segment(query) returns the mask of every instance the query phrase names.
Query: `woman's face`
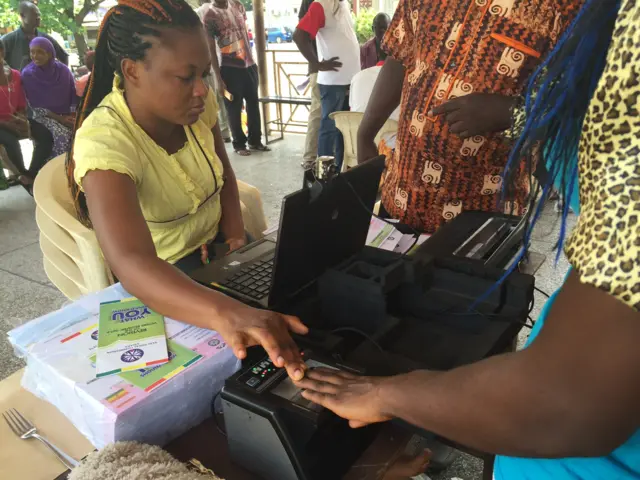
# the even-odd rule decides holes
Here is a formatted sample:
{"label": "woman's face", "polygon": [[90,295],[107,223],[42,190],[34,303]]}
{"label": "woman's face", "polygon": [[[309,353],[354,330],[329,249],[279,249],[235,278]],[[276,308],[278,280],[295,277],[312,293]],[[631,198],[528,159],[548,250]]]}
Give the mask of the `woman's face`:
{"label": "woman's face", "polygon": [[51,54],[46,50],[38,46],[34,46],[30,48],[30,56],[35,65],[41,67],[46,65],[50,62],[51,58]]}
{"label": "woman's face", "polygon": [[190,125],[196,122],[204,111],[206,97],[208,93],[208,86],[205,82],[205,77],[209,75],[211,65],[208,45],[204,29],[196,28],[191,30],[173,29],[165,29],[160,37],[149,39],[151,45],[144,61],[134,62],[126,59],[123,63],[123,72],[126,82],[127,96],[135,96],[136,103],[143,106],[152,115],[166,122],[178,125]]}

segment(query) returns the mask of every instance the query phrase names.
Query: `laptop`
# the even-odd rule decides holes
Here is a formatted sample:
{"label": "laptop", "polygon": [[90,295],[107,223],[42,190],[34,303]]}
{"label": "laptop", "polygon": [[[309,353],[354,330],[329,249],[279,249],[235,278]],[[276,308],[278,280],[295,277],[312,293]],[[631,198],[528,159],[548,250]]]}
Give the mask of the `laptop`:
{"label": "laptop", "polygon": [[205,285],[210,286],[244,302],[270,308],[280,304],[297,293],[317,279],[325,270],[340,263],[357,253],[364,247],[385,161],[383,155],[341,174],[319,188],[306,188],[286,196],[283,201],[277,241],[265,239],[255,242],[191,273],[193,279]]}

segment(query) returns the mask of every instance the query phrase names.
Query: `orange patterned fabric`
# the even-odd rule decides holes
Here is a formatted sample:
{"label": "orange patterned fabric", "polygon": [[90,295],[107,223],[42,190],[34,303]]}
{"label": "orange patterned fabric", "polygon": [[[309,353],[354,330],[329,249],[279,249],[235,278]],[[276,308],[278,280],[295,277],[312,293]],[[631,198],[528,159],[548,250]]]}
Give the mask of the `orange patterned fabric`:
{"label": "orange patterned fabric", "polygon": [[453,218],[465,210],[502,211],[519,215],[523,214],[528,202],[529,181],[523,166],[518,177],[516,195],[501,202],[502,175],[511,147],[511,141],[503,134],[492,134],[463,140],[448,131],[448,126],[443,119],[428,116],[429,111],[450,99],[476,92],[516,96],[523,93],[528,79],[583,4],[583,0],[401,0],[383,44],[386,51],[405,66],[407,71],[404,83],[397,145],[392,159],[388,165],[382,200],[387,211],[395,218],[423,232],[432,233],[444,222]]}

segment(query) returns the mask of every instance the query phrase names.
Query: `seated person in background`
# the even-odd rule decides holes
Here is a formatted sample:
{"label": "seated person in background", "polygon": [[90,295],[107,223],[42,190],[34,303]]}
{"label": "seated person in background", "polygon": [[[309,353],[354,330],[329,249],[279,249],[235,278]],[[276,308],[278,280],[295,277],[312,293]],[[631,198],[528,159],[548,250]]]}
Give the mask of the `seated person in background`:
{"label": "seated person in background", "polygon": [[[376,66],[360,71],[353,79],[351,85],[349,98],[351,111],[364,113],[365,112],[370,99],[379,74],[385,61],[380,61]],[[380,140],[378,147],[379,154],[384,155],[388,160],[392,160],[393,151],[396,146],[397,132],[385,133]],[[388,118],[397,122],[400,116],[400,107],[397,107]],[[381,180],[383,182],[384,176]]]}
{"label": "seated person in background", "polygon": [[381,48],[382,42],[391,22],[391,19],[389,15],[385,13],[379,13],[374,19],[372,29],[375,36],[360,47],[361,68],[363,70],[374,67],[380,62],[385,60],[387,56],[386,52]]}
{"label": "seated person in background", "polygon": [[89,71],[76,80],[76,94],[79,98],[83,97],[85,89],[92,71],[95,57],[95,51],[91,50],[86,52],[84,59],[84,64]]}
{"label": "seated person in background", "polygon": [[74,78],[72,73],[67,66],[56,60],[54,47],[48,39],[41,37],[37,37],[30,43],[32,62],[23,69],[22,76],[23,86],[30,109],[32,118],[47,129],[53,137],[53,148],[50,154],[49,159],[69,151],[77,101]]}
{"label": "seated person in background", "polygon": [[246,241],[236,178],[227,155],[217,120],[218,106],[206,80],[212,69],[207,37],[196,12],[183,0],[120,0],[119,4],[109,10],[103,22],[97,46],[94,68],[78,112],[73,150],[68,157],[67,174],[80,220],[95,231],[107,263],[126,290],[160,314],[201,327],[219,331],[238,358],[245,358],[247,346],[262,344],[276,366],[285,367],[293,378],[303,377],[304,365],[289,332],[306,333],[307,329],[298,319],[252,308],[193,281],[185,273],[213,259],[215,243],[226,243],[231,251],[244,246]]}
{"label": "seated person in background", "polygon": [[30,42],[35,38],[40,37],[48,39],[54,47],[56,52],[56,58],[67,66],[69,62],[69,57],[67,53],[57,42],[53,37],[39,30],[41,19],[40,11],[34,3],[27,1],[22,1],[19,6],[19,13],[21,22],[21,26],[3,37],[5,44],[6,52],[6,62],[14,69],[20,71],[31,62],[30,53]]}
{"label": "seated person in background", "polygon": [[[32,120],[28,120],[26,114],[26,99],[23,91],[20,73],[16,70],[11,69],[4,61],[4,44],[0,39],[0,144],[4,147],[9,160],[20,174],[19,182],[29,190],[37,173],[46,161],[52,149],[53,139],[46,128]],[[29,169],[26,169],[19,141],[31,137],[34,141],[34,148],[32,160]],[[3,166],[0,162],[0,170]]]}
{"label": "seated person in background", "polygon": [[[580,217],[567,243],[566,255],[573,268],[560,290],[547,302],[524,351],[500,355],[446,372],[420,371],[388,378],[361,378],[329,372],[311,372],[299,386],[308,390],[302,396],[327,407],[351,421],[353,428],[397,417],[477,451],[498,454],[493,472],[495,480],[631,480],[640,478],[640,236],[638,231],[640,206],[640,113],[638,104],[640,67],[640,1],[626,0],[619,2],[590,1],[546,63],[547,74],[536,77],[528,100],[535,97],[520,141],[511,155],[506,172],[508,182],[517,160],[527,158],[528,175],[534,174],[536,150],[544,152],[549,172],[545,192],[551,187],[555,178],[567,200],[579,185]],[[531,235],[533,221],[528,225],[527,238]]]}

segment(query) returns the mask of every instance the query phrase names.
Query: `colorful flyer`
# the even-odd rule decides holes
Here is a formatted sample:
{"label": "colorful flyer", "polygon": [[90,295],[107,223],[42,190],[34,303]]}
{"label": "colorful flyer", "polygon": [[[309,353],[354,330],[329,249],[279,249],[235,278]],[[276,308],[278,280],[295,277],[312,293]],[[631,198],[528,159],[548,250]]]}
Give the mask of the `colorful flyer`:
{"label": "colorful flyer", "polygon": [[98,342],[96,368],[96,376],[101,377],[131,371],[163,364],[169,362],[165,332],[164,317],[154,312],[137,299],[125,300],[101,304],[98,329]]}

